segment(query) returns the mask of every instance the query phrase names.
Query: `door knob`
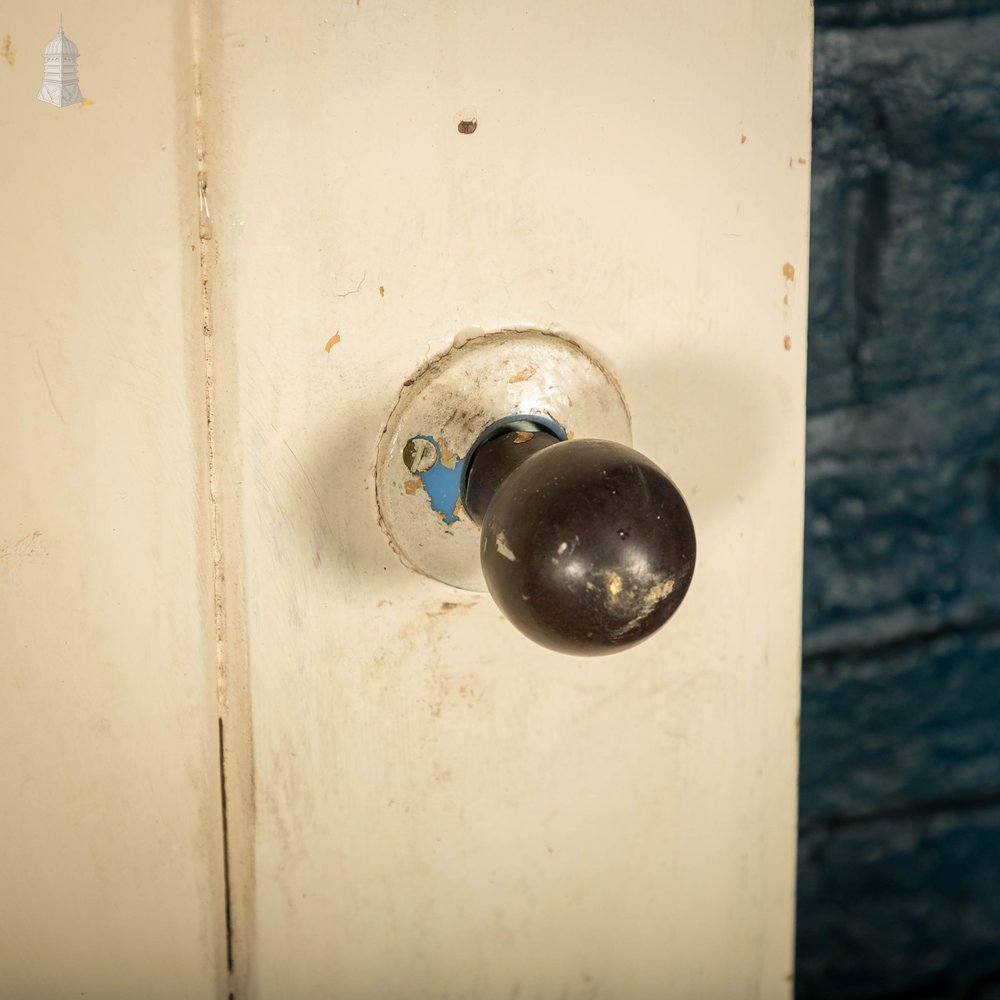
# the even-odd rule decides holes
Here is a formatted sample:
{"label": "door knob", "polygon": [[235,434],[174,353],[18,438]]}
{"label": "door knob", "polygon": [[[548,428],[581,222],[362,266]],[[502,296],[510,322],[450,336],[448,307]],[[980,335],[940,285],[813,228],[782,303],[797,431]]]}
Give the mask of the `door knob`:
{"label": "door knob", "polygon": [[693,524],[682,494],[662,470],[630,446],[630,418],[617,383],[604,364],[568,338],[530,329],[467,337],[408,381],[382,435],[376,467],[376,493],[383,527],[403,561],[426,574],[467,589],[487,589],[506,618],[528,637],[548,648],[575,655],[600,655],[623,650],[649,637],[671,617],[687,593],[694,571],[696,544]]}
{"label": "door knob", "polygon": [[528,637],[549,648],[578,655],[610,653],[638,643],[662,626],[678,607],[690,585],[695,559],[695,534],[683,496],[665,474],[644,456],[622,444],[600,440],[562,441],[542,428],[505,431],[480,446],[470,461],[463,506],[481,529],[480,560],[487,587],[506,618]]}

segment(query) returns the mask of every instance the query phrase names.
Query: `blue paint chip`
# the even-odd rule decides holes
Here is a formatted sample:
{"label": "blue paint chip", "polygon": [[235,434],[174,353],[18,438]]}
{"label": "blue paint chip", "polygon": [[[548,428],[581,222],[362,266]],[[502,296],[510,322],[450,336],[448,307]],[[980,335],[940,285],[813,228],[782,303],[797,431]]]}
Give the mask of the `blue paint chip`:
{"label": "blue paint chip", "polygon": [[448,468],[442,460],[440,444],[432,436],[422,435],[435,446],[437,454],[437,460],[432,468],[418,475],[431,503],[432,509],[442,516],[445,523],[450,525],[460,519],[455,512],[459,504],[463,474],[467,456],[457,458],[453,468]]}
{"label": "blue paint chip", "polygon": [[465,456],[457,457],[451,469],[442,461],[442,449],[436,438],[429,434],[415,435],[410,441],[423,440],[431,443],[435,449],[436,459],[434,465],[426,471],[417,473],[433,510],[440,515],[447,526],[461,519],[457,511],[460,507],[468,461],[482,443],[506,429],[546,431],[561,441],[567,440],[568,436],[564,428],[550,417],[533,414],[511,414],[490,424],[475,441]]}

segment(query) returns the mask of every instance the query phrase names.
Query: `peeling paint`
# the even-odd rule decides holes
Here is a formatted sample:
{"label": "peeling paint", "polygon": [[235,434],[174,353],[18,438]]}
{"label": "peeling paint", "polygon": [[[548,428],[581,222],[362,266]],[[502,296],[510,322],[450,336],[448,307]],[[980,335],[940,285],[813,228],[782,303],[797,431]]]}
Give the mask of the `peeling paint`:
{"label": "peeling paint", "polygon": [[511,384],[527,381],[533,377],[537,371],[537,367],[533,365],[529,365],[519,371],[514,375],[508,378],[508,383]]}

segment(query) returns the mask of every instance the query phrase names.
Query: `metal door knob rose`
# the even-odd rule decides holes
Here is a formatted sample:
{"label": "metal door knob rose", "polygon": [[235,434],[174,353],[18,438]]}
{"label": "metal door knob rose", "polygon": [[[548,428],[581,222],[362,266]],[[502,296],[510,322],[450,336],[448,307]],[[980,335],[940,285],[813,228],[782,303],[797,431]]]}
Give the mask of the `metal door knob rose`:
{"label": "metal door knob rose", "polygon": [[665,624],[683,600],[692,579],[696,548],[693,524],[681,494],[667,476],[643,455],[619,443],[599,440],[560,441],[548,432],[506,431],[481,446],[471,460],[463,505],[481,529],[481,564],[487,587],[506,618],[527,636],[545,647],[576,655],[599,655],[618,651],[639,643]]}
{"label": "metal door knob rose", "polygon": [[428,576],[467,590],[488,590],[505,617],[525,635],[545,647],[573,655],[600,655],[624,650],[648,638],[674,614],[690,587],[697,548],[692,520],[681,493],[662,470],[631,447],[630,415],[617,381],[603,362],[564,334],[518,329],[466,335],[408,379],[383,431],[376,464],[376,497],[382,526],[403,562]]}

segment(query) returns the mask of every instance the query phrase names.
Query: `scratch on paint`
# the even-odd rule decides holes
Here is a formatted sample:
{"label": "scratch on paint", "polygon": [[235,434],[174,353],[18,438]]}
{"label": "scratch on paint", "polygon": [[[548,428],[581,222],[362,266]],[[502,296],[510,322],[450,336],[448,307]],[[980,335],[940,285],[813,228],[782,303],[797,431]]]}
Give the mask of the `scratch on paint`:
{"label": "scratch on paint", "polygon": [[362,276],[356,287],[345,292],[341,293],[333,293],[338,297],[347,297],[360,292],[366,279],[366,271]]}
{"label": "scratch on paint", "polygon": [[340,335],[338,330],[328,341],[325,346],[325,350],[328,354],[331,351],[332,347],[339,343],[341,339]]}
{"label": "scratch on paint", "polygon": [[315,498],[329,530],[333,534],[334,530],[326,511],[323,501],[311,477],[286,439],[284,443],[293,458],[310,488]]}
{"label": "scratch on paint", "polygon": [[39,354],[36,348],[36,362],[47,392],[49,400],[53,410],[59,418],[61,422],[65,425],[66,421],[64,416],[56,403],[53,392]]}

